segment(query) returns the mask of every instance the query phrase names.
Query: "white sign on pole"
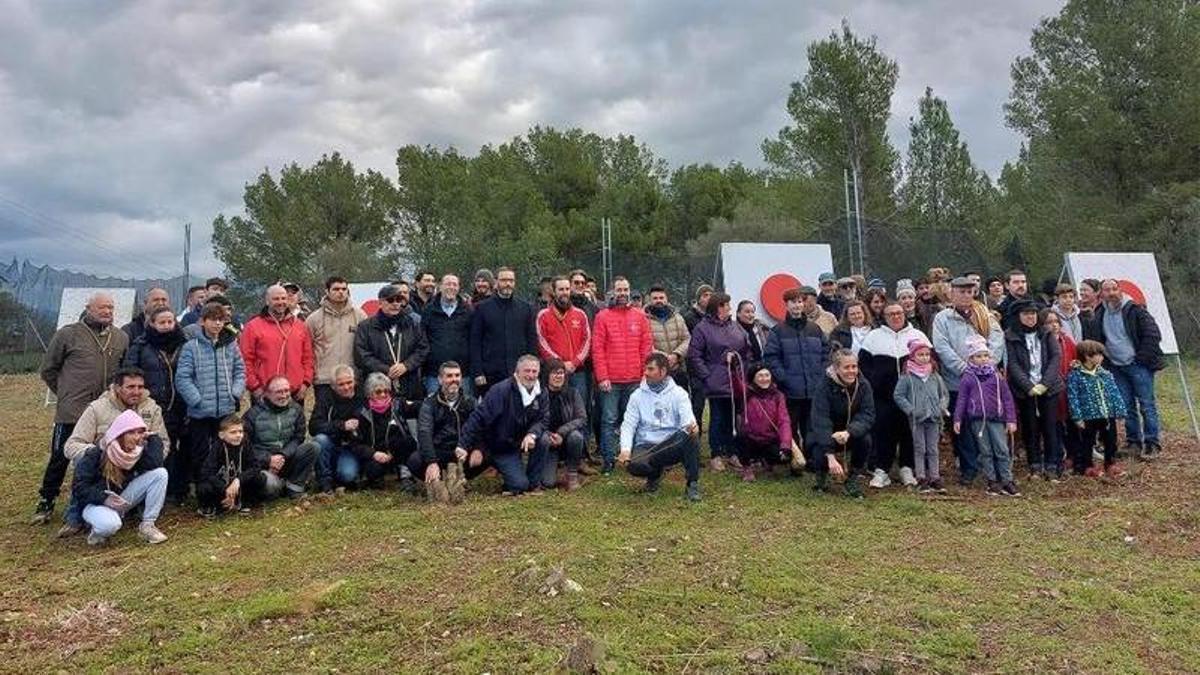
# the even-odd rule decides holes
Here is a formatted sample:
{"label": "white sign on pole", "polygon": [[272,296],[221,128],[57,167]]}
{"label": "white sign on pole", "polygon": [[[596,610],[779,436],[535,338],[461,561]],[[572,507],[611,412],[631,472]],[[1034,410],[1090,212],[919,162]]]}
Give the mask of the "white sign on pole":
{"label": "white sign on pole", "polygon": [[786,305],[782,299],[783,291],[807,285],[817,288],[819,274],[833,271],[831,250],[829,244],[747,243],[722,243],[720,250],[724,289],[731,297],[734,305],[743,300],[752,300],[758,308],[758,316],[770,326],[786,316]]}
{"label": "white sign on pole", "polygon": [[78,322],[85,309],[88,300],[95,292],[102,292],[110,294],[114,301],[114,314],[113,325],[117,327],[123,326],[131,321],[134,314],[136,289],[130,288],[63,288],[56,328],[61,328],[66,325]]}
{"label": "white sign on pole", "polygon": [[351,304],[363,310],[369,317],[374,315],[377,311],[378,307],[378,293],[381,288],[389,283],[386,281],[380,281],[378,282],[358,282],[348,284]]}
{"label": "white sign on pole", "polygon": [[1162,335],[1161,348],[1165,354],[1179,354],[1178,346],[1153,253],[1082,253],[1068,252],[1066,256],[1066,263],[1071,280],[1077,288],[1082,279],[1090,278],[1101,279],[1113,278],[1118,281],[1123,291],[1137,303],[1145,305],[1157,323]]}

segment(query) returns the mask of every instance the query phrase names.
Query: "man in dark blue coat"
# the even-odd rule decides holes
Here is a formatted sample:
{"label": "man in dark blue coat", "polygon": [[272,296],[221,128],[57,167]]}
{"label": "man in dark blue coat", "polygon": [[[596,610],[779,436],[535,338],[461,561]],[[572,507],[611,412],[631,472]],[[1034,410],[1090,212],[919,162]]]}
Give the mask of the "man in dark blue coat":
{"label": "man in dark blue coat", "polygon": [[474,377],[477,396],[482,397],[489,387],[506,379],[513,371],[519,357],[524,354],[537,354],[537,342],[534,310],[530,304],[513,296],[516,284],[515,273],[510,267],[500,267],[496,274],[497,289],[495,295],[475,307],[470,329],[470,371]]}
{"label": "man in dark blue coat", "polygon": [[[488,459],[502,475],[504,494],[514,496],[532,489],[533,493],[539,493],[545,454],[545,447],[536,441],[547,428],[550,408],[547,393],[542,389],[538,378],[540,369],[539,359],[531,354],[519,356],[512,376],[494,385],[481,400],[463,426],[455,453],[460,462],[466,459],[468,450],[483,447]],[[528,460],[523,465],[522,456],[528,454]]]}

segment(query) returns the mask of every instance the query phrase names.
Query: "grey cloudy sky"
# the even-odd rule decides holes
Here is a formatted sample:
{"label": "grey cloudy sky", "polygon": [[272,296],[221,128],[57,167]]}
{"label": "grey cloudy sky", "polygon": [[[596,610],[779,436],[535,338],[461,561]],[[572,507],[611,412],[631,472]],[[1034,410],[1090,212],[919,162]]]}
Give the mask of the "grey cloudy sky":
{"label": "grey cloudy sky", "polygon": [[453,145],[473,154],[482,143],[502,142],[536,124],[583,128],[605,134],[632,133],[673,165],[694,162],[761,164],[759,143],[788,122],[784,105],[790,86],[805,70],[805,47],[849,19],[855,32],[876,35],[881,48],[901,65],[890,132],[898,147],[907,144],[907,124],[926,85],[945,98],[977,162],[992,175],[1018,151],[1020,139],[1002,125],[1011,61],[1028,50],[1029,35],[1040,18],[1057,12],[1062,3],[1045,0],[873,0],[849,2],[663,0],[639,2],[541,0],[402,2],[362,0],[269,3],[218,1],[191,4],[167,1],[82,3],[67,0],[0,0],[0,228],[0,255],[100,273],[162,275],[181,272],[182,222],[193,222],[193,270],[203,274],[220,271],[209,244],[213,216],[240,212],[242,186],[266,167],[275,172],[285,163],[312,164],[323,152],[340,151],[360,168],[372,167],[395,179],[394,150],[405,143]]}

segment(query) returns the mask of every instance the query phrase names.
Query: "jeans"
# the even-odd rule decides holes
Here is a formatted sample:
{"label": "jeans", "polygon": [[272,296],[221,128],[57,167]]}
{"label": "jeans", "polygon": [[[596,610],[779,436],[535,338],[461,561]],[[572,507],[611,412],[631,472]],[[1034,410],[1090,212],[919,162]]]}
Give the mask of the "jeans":
{"label": "jeans", "polygon": [[1015,401],[1018,412],[1020,427],[1030,469],[1038,467],[1047,472],[1060,472],[1062,468],[1062,451],[1057,427],[1058,401],[1056,396],[1032,396],[1024,398],[1019,398]]}
{"label": "jeans", "polygon": [[1006,426],[1005,422],[977,419],[969,421],[969,433],[975,437],[978,443],[979,453],[978,460],[985,476],[988,481],[997,481],[1001,483],[1007,483],[1013,480],[1011,455],[1008,443]]}
{"label": "jeans", "polygon": [[75,423],[54,423],[50,447],[50,453],[44,473],[40,493],[41,498],[52,503],[58,496],[70,464],[64,453],[64,446],[74,429]]}
{"label": "jeans", "polygon": [[710,448],[710,454],[712,458],[732,456],[735,451],[735,439],[732,426],[734,423],[733,398],[714,397],[708,399],[710,415],[708,435]]}
{"label": "jeans", "polygon": [[[434,375],[427,375],[423,378],[424,392],[426,396],[438,390],[440,386],[438,377],[435,373]],[[474,381],[469,377],[465,373],[461,383],[461,392],[474,397]]]}
{"label": "jeans", "polygon": [[534,449],[529,452],[527,461],[523,463],[521,451],[517,450],[495,454],[492,458],[493,465],[501,475],[503,484],[503,489],[514,494],[520,494],[532,489],[538,489],[541,484],[545,452],[545,448],[539,444],[535,444]]}
{"label": "jeans", "polygon": [[[966,484],[974,481],[979,471],[979,449],[976,436],[970,430],[970,423],[962,424],[963,433],[953,434],[952,443],[955,454],[959,462],[958,466],[961,484]],[[952,411],[955,409],[958,391],[950,391],[948,409]]]}
{"label": "jeans", "polygon": [[619,430],[630,395],[636,390],[640,383],[612,383],[609,391],[599,393],[600,402],[602,410],[601,448],[604,466],[609,469],[614,464],[619,442]]}
{"label": "jeans", "polygon": [[[137,476],[126,485],[120,494],[121,498],[128,502],[131,508],[145,501],[142,513],[142,522],[151,523],[155,522],[164,504],[168,479],[168,474],[166,468],[160,467]],[[90,525],[94,534],[107,538],[116,533],[122,525],[122,513],[103,505],[89,504],[83,508],[82,515],[84,521]]]}
{"label": "jeans", "polygon": [[560,445],[556,447],[550,445],[547,431],[538,440],[538,444],[544,447],[545,457],[541,485],[548,489],[555,487],[557,480],[557,467],[560,457],[564,462],[568,471],[578,471],[587,443],[586,437],[580,429],[571,432],[565,437]]}
{"label": "jeans", "polygon": [[322,490],[329,490],[336,484],[345,486],[352,485],[357,481],[360,470],[360,463],[358,457],[352,452],[348,446],[336,446],[330,437],[324,434],[318,434],[311,439],[318,446],[318,454],[316,462],[316,474],[318,484]]}
{"label": "jeans", "polygon": [[1112,366],[1111,371],[1126,404],[1127,413],[1125,419],[1126,441],[1140,444],[1159,443],[1159,421],[1154,388],[1154,372],[1143,366],[1135,363],[1125,366]]}
{"label": "jeans", "polygon": [[940,480],[939,451],[938,447],[942,422],[938,420],[928,420],[920,422],[914,422],[911,426],[911,434],[914,458],[914,475],[919,480]]}
{"label": "jeans", "polygon": [[677,464],[683,463],[687,483],[698,482],[700,469],[699,462],[699,446],[695,438],[684,431],[676,431],[672,435],[655,445],[641,445],[632,449],[630,461],[627,466],[628,472],[634,476],[657,480],[665,470]]}

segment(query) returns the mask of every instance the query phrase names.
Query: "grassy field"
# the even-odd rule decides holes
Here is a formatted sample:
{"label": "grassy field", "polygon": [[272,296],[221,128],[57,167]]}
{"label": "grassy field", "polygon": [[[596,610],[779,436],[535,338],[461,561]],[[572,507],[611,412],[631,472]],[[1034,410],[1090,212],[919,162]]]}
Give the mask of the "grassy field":
{"label": "grassy field", "polygon": [[[729,475],[703,476],[704,503],[686,504],[678,471],[656,496],[638,494],[632,479],[595,480],[575,495],[501,499],[494,480],[484,480],[461,507],[433,507],[395,492],[350,494],[330,502],[280,503],[254,515],[209,522],[175,510],[159,521],[172,540],[154,548],[124,531],[104,550],[51,539],[53,529],[27,526],[43,464],[50,420],[33,376],[0,377],[0,417],[6,434],[0,448],[0,670],[11,672],[159,671],[164,672],[541,672],[581,665],[605,672],[665,671],[858,672],[1200,672],[1200,517],[1196,508],[1197,445],[1174,434],[1163,461],[1135,469],[1124,481],[1026,485],[1026,498],[1007,500],[960,492],[929,501],[894,488],[860,502],[810,493],[807,479],[773,478],[746,485]],[[539,588],[555,566],[583,590],[546,594]],[[1177,430],[1183,418],[1175,412],[1167,417]]]}

